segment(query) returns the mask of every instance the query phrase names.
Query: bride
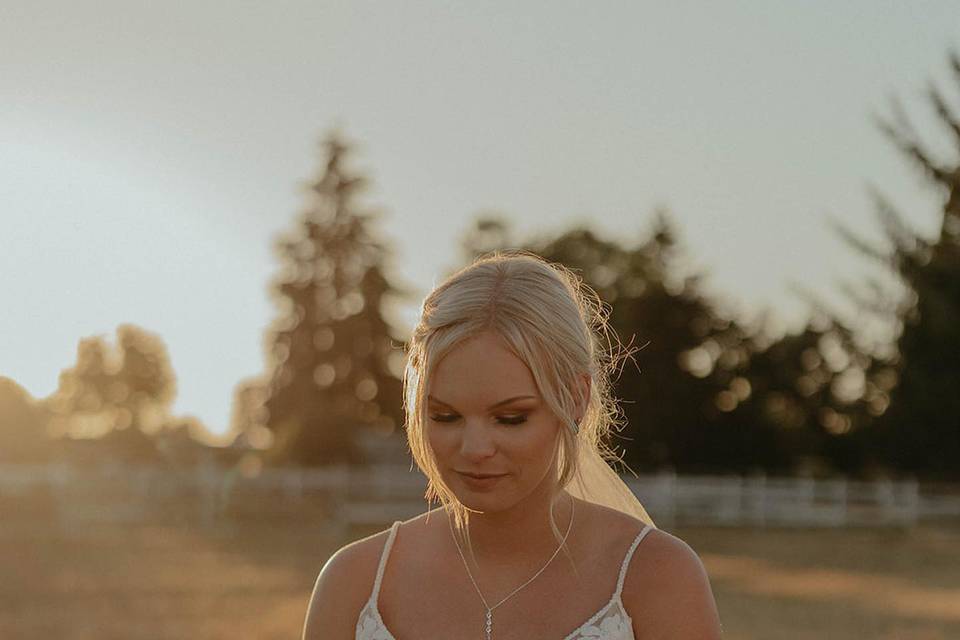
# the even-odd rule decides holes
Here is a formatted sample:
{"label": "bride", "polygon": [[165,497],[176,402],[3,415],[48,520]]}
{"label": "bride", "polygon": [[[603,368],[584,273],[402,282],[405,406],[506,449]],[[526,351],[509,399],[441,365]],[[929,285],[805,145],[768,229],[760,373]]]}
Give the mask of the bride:
{"label": "bride", "polygon": [[600,340],[608,337],[602,306],[570,270],[525,252],[501,252],[484,257],[446,279],[427,296],[410,345],[404,389],[408,443],[415,462],[428,479],[427,499],[442,506],[339,549],[326,563],[318,577],[307,609],[303,640],[582,640],[719,639],[720,623],[709,581],[700,559],[684,541],[656,528],[642,506],[606,462],[605,438],[619,416],[607,379],[614,362]]}

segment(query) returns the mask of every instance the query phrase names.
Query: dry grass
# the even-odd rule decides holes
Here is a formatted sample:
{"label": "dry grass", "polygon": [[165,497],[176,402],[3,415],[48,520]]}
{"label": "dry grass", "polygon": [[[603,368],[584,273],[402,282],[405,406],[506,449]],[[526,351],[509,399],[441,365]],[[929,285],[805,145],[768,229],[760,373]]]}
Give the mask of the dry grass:
{"label": "dry grass", "polygon": [[941,528],[919,527],[911,531],[854,529],[846,530],[740,530],[699,529],[677,532],[700,553],[711,577],[726,632],[725,636],[733,639],[784,638],[803,640],[842,638],[925,640],[960,638],[960,527]]}
{"label": "dry grass", "polygon": [[[0,526],[0,639],[56,638],[60,640],[167,639],[298,639],[312,582],[327,556],[340,544],[319,527],[287,522],[272,524],[251,522],[205,530],[183,525],[87,528],[67,535],[45,526]],[[727,638],[733,640],[858,638],[920,640],[960,638],[960,528],[920,528],[907,532],[880,530],[801,531],[785,530],[695,529],[675,531],[700,553],[711,576]]]}

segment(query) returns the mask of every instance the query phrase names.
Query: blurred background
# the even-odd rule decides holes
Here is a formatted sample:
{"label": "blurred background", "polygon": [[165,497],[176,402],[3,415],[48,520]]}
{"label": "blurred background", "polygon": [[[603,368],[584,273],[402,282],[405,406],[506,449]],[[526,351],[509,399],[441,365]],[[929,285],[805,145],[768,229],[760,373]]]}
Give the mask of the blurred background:
{"label": "blurred background", "polygon": [[523,247],[574,269],[602,296],[622,345],[616,384],[626,423],[611,443],[623,455],[621,470],[660,527],[685,538],[704,559],[728,638],[960,638],[960,34],[956,2],[671,3],[196,2],[5,2],[0,7],[0,638],[298,638],[316,573],[338,546],[424,510],[423,483],[405,448],[400,396],[405,344],[424,296],[437,281],[481,252]]}

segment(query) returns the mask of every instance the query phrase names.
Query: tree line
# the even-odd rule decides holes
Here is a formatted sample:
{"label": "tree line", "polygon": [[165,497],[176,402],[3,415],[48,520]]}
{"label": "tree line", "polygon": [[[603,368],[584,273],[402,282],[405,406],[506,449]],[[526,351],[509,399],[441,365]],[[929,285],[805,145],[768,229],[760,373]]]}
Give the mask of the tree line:
{"label": "tree line", "polygon": [[[938,236],[925,239],[880,192],[873,192],[877,215],[889,246],[874,246],[837,223],[836,230],[849,246],[890,275],[894,290],[874,279],[844,288],[858,315],[849,321],[810,295],[811,315],[803,330],[774,338],[761,326],[727,316],[703,290],[703,274],[681,275],[682,243],[668,213],[658,212],[645,239],[632,244],[605,237],[584,225],[548,237],[517,238],[507,219],[487,215],[476,220],[461,239],[463,261],[496,249],[524,248],[574,269],[604,302],[610,326],[620,338],[615,393],[622,400],[623,426],[610,444],[622,452],[624,463],[639,471],[831,474],[863,476],[906,473],[940,479],[960,479],[960,240],[960,119],[943,92],[931,85],[928,99],[955,152],[951,159],[935,156],[894,102],[893,118],[878,118],[878,129],[943,198]],[[336,131],[322,141],[322,168],[309,188],[306,207],[274,245],[279,267],[270,287],[278,314],[264,335],[265,372],[236,386],[231,428],[232,436],[257,445],[267,463],[311,465],[364,461],[356,436],[364,430],[402,437],[401,382],[405,335],[387,320],[386,305],[416,302],[390,275],[393,252],[378,233],[377,214],[357,204],[368,179],[347,169],[351,145]],[[14,381],[0,377],[0,461],[43,459],[53,438],[98,436],[130,428],[149,434],[175,429],[201,438],[204,426],[191,416],[170,416],[176,380],[161,338],[133,325],[120,326],[115,350],[101,337],[84,338],[78,345],[76,363],[62,372],[56,392],[35,402]],[[866,345],[858,338],[860,321],[877,317],[895,328],[890,343]],[[960,56],[949,54],[950,71],[960,88]]]}

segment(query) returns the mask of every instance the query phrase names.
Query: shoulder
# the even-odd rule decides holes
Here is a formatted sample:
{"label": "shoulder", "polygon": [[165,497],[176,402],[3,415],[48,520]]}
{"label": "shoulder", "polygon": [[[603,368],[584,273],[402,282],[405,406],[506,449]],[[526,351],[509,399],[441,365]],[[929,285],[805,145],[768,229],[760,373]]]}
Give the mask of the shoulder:
{"label": "shoulder", "polygon": [[380,558],[389,534],[389,529],[343,546],[326,561],[317,578],[308,605],[302,639],[311,640],[326,638],[348,640],[354,638],[357,620],[361,610],[371,595]]}
{"label": "shoulder", "polygon": [[720,637],[721,629],[715,601],[706,571],[698,555],[688,544],[679,538],[659,529],[651,529],[636,549],[629,565],[622,595],[624,606],[634,623],[634,630],[637,640],[658,638],[693,639],[711,639]]}

